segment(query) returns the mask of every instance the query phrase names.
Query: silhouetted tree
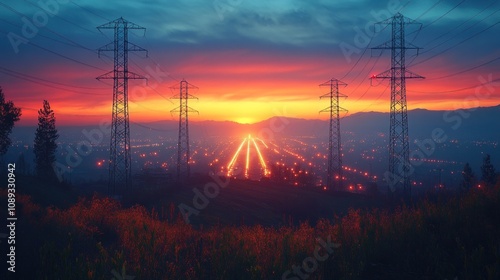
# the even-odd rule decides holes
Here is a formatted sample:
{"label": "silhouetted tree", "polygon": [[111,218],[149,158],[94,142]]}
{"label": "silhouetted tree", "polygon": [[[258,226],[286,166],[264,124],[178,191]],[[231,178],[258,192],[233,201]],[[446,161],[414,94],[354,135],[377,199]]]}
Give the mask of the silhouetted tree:
{"label": "silhouetted tree", "polygon": [[489,185],[494,185],[496,182],[496,172],[494,167],[491,163],[491,159],[489,154],[488,154],[483,158],[483,163],[481,167],[482,174],[481,181]]}
{"label": "silhouetted tree", "polygon": [[4,155],[7,151],[11,143],[9,136],[14,126],[15,122],[19,120],[21,115],[21,109],[14,106],[14,103],[11,101],[6,102],[4,94],[0,86],[0,157]]}
{"label": "silhouetted tree", "polygon": [[475,177],[471,167],[470,167],[469,163],[466,163],[462,172],[463,179],[462,180],[461,186],[463,191],[465,191],[470,190],[474,183]]}
{"label": "silhouetted tree", "polygon": [[55,124],[55,118],[53,110],[51,110],[49,102],[44,99],[43,108],[38,111],[38,127],[35,136],[34,147],[36,170],[36,174],[39,176],[47,177],[51,179],[55,178],[55,173],[52,166],[55,161],[55,155],[57,147],[56,141],[59,136]]}

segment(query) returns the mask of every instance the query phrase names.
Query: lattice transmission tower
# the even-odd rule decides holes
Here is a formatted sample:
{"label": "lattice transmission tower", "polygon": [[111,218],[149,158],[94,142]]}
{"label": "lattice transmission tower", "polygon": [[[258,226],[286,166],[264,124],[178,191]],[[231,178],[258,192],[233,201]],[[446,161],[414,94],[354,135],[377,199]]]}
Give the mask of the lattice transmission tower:
{"label": "lattice transmission tower", "polygon": [[105,79],[113,79],[113,93],[112,116],[110,144],[109,177],[108,192],[113,195],[120,195],[123,188],[128,188],[131,184],[131,162],[130,139],[129,114],[128,105],[128,79],[145,79],[145,78],[128,70],[128,51],[143,51],[147,52],[146,50],[128,41],[128,31],[131,29],[144,30],[146,29],[121,18],[115,20],[97,27],[99,31],[106,29],[110,29],[114,30],[114,41],[106,45],[99,49],[98,54],[107,51],[112,51],[114,54],[114,69],[107,73],[97,77],[98,80]]}
{"label": "lattice transmission tower", "polygon": [[322,87],[329,87],[330,91],[327,94],[320,96],[320,99],[329,98],[330,102],[330,106],[320,111],[320,113],[329,113],[330,117],[329,130],[328,163],[327,186],[328,190],[335,190],[337,191],[342,190],[343,186],[342,157],[341,136],[340,131],[340,112],[346,112],[347,110],[341,107],[338,99],[347,97],[347,96],[339,92],[339,86],[345,86],[348,85],[336,79],[332,79],[320,85]]}
{"label": "lattice transmission tower", "polygon": [[405,29],[406,25],[422,25],[413,20],[405,17],[398,12],[395,16],[379,23],[392,26],[392,40],[371,49],[391,49],[391,69],[371,77],[373,79],[390,79],[391,91],[390,120],[389,162],[389,170],[385,177],[389,181],[389,185],[392,191],[402,190],[404,195],[410,199],[411,195],[409,151],[408,126],[407,104],[406,91],[406,79],[425,78],[406,69],[406,64],[405,60],[406,50],[413,49],[418,52],[419,48],[410,43],[407,43],[405,39]]}
{"label": "lattice transmission tower", "polygon": [[178,148],[177,165],[177,178],[179,181],[184,180],[190,177],[190,162],[191,160],[190,155],[189,132],[189,126],[188,117],[189,113],[198,113],[198,111],[193,109],[188,106],[188,100],[191,99],[198,99],[198,98],[190,94],[188,90],[199,89],[195,86],[190,84],[184,79],[177,85],[170,88],[173,89],[178,89],[179,93],[170,99],[179,99],[179,106],[171,111],[171,113],[179,112],[179,116]]}

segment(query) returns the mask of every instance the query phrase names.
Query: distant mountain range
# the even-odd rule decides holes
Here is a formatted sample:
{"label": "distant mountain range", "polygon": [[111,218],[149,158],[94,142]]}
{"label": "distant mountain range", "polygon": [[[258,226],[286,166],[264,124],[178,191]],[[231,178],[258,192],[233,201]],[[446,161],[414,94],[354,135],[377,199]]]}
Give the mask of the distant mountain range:
{"label": "distant mountain range", "polygon": [[[500,141],[500,105],[492,107],[483,107],[450,111],[434,111],[423,109],[416,109],[408,112],[409,126],[409,134],[411,139],[417,139],[430,138],[433,130],[442,129],[450,139],[465,140]],[[310,120],[281,116],[277,116],[254,124],[241,124],[229,121],[208,121],[190,122],[190,135],[193,140],[216,136],[231,137],[236,137],[248,134],[253,134],[267,139],[272,138],[306,136],[314,136],[327,138],[329,121],[323,120]],[[341,124],[342,133],[351,133],[358,136],[368,138],[381,133],[388,134],[390,113],[370,112],[354,113],[342,119]],[[176,139],[178,131],[178,121],[158,121],[150,123],[131,123],[131,139]],[[62,141],[71,142],[86,138],[81,131],[86,130],[99,129],[98,125],[84,127],[58,127]],[[15,127],[12,135],[14,140],[21,140],[25,143],[33,143],[35,127]]]}

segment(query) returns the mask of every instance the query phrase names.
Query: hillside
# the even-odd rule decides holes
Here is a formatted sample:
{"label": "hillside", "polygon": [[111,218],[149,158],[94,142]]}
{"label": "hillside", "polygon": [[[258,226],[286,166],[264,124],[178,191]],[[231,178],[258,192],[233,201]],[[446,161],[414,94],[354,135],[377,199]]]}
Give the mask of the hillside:
{"label": "hillside", "polygon": [[[421,109],[410,110],[408,113],[410,138],[415,139],[429,138],[434,129],[441,128],[451,139],[464,140],[473,140],[496,141],[500,138],[500,132],[497,121],[500,117],[500,105],[492,107],[476,108],[451,111],[433,111]],[[218,136],[225,137],[239,137],[250,132],[261,134],[266,138],[271,134],[276,137],[312,136],[327,137],[328,129],[328,121],[299,119],[285,116],[278,116],[253,124],[241,124],[229,121],[190,121],[190,134],[193,139]],[[388,133],[389,127],[389,113],[371,112],[363,112],[344,117],[341,122],[342,133],[350,132],[368,137],[381,133]],[[131,139],[176,139],[178,131],[178,122],[173,120],[148,123],[137,123],[131,122]],[[60,141],[78,141],[83,139],[82,130],[100,129],[98,125],[94,126],[74,127],[62,126],[58,127],[61,136]],[[12,134],[13,141],[33,142],[35,127],[15,127]],[[104,144],[109,141],[103,140]]]}

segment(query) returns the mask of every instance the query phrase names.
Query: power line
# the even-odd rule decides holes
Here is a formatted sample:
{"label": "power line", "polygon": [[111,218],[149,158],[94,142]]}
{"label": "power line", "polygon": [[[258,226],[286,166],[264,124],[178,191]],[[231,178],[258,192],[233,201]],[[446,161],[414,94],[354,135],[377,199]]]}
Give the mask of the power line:
{"label": "power line", "polygon": [[[432,40],[433,42],[437,39],[442,38],[446,35],[451,33],[478,16],[480,14],[496,3],[494,1],[483,9],[474,15],[468,18],[467,20],[456,26],[451,30],[444,33]],[[494,59],[487,62],[452,74],[436,78],[434,79],[440,79],[457,75],[468,72],[491,63],[498,59]],[[429,24],[418,30],[418,32],[422,29],[429,27],[429,25],[435,24],[437,21],[441,20],[452,11],[462,4],[465,1],[462,1],[441,15],[436,19]],[[358,98],[353,101],[357,102],[360,100],[369,92],[370,88],[367,88],[362,95]],[[477,23],[472,26],[474,26],[488,18],[496,12],[494,12],[481,20]],[[452,92],[474,88],[475,86],[470,87],[451,91]],[[361,84],[360,82],[354,89],[351,94],[357,91],[357,90]],[[425,13],[419,16],[419,18],[425,14],[431,11],[431,9],[427,9]],[[349,71],[349,72],[353,71],[353,66]],[[411,34],[415,33],[417,31],[413,31]],[[463,31],[470,29],[470,27]],[[409,63],[409,65],[415,65],[410,63]],[[428,80],[434,80],[433,78]],[[372,66],[375,67],[375,64]]]}
{"label": "power line", "polygon": [[90,13],[104,20],[109,21],[111,20],[107,18],[94,12],[91,10],[76,3],[74,1],[70,1],[72,4],[88,12],[89,13]]}
{"label": "power line", "polygon": [[159,129],[155,128],[139,123],[131,121],[129,122],[133,124],[147,129],[156,131],[161,132],[175,132],[176,130],[177,129],[172,129],[168,130],[164,129]]}
{"label": "power line", "polygon": [[[368,47],[372,41],[375,33],[371,36],[369,43],[368,42],[367,47],[365,47],[361,55],[354,64],[344,76],[343,76],[339,79],[343,79],[347,77],[354,69],[358,64],[365,54],[368,49]],[[354,81],[356,79],[355,77]],[[365,65],[366,67],[366,64]]]}
{"label": "power line", "polygon": [[[364,49],[361,55],[347,73],[339,79],[341,80],[345,79],[354,69],[358,64],[363,57],[366,52],[370,47],[370,45],[376,33],[379,33],[384,31],[387,27],[388,26],[384,26],[379,32],[374,32],[370,38],[369,42]],[[400,10],[404,10],[409,4],[412,1],[407,1]],[[351,80],[349,83],[352,82]],[[354,81],[356,79],[355,77]]]}
{"label": "power line", "polygon": [[[157,89],[152,87],[148,84],[146,84],[146,87],[150,88],[152,90],[159,95],[159,96],[173,104],[169,97],[167,97],[160,93]],[[144,72],[148,72],[147,71],[137,64],[135,61],[131,60],[132,63],[137,67]],[[168,76],[172,78],[169,73],[170,72],[167,72]],[[159,69],[162,71],[164,71],[161,68]],[[156,65],[159,67],[160,67],[157,63]],[[148,55],[147,57],[149,58],[150,56]],[[162,80],[161,82],[163,82]]]}
{"label": "power line", "polygon": [[458,92],[470,89],[476,88],[480,86],[489,84],[493,83],[498,82],[500,81],[500,78],[492,80],[491,81],[479,84],[477,84],[473,86],[466,87],[452,90],[442,91],[431,91],[433,92],[427,91],[421,91],[409,90],[410,92],[419,93],[439,94],[442,93],[449,93]]}
{"label": "power line", "polygon": [[[62,17],[57,14],[51,14],[51,16],[53,16],[62,20],[68,23],[81,29],[89,32],[93,34],[98,33],[94,30],[92,30],[80,25],[73,22]],[[37,8],[41,8],[39,6],[32,2],[28,0],[26,2],[26,0],[24,1],[31,5]]]}
{"label": "power line", "polygon": [[454,10],[464,3],[467,0],[462,0],[462,1],[458,3],[446,12],[434,20],[430,23],[422,27],[424,28],[421,29],[424,29],[432,25],[443,18],[443,17],[447,15]]}
{"label": "power line", "polygon": [[[366,75],[361,75],[366,67],[366,65],[367,67],[369,63],[370,62],[366,63],[362,70],[360,71],[353,81],[354,82],[357,78],[361,76],[362,78],[360,82],[351,93],[351,94],[355,93],[365,80],[366,79],[362,77],[366,77]],[[379,61],[381,56],[377,56],[377,58],[374,62],[368,73],[371,73]],[[357,99],[358,100],[364,96],[364,94]],[[371,61],[373,61],[372,59]]]}
{"label": "power line", "polygon": [[[107,18],[85,7],[78,4],[73,1],[71,1],[71,3],[89,13],[102,19],[109,21]],[[146,57],[151,60],[156,66],[160,68],[160,70],[167,74],[168,77],[175,81],[179,82],[180,80],[172,76],[170,72],[169,71],[165,71],[161,68],[160,64],[149,55]],[[164,96],[158,92],[155,88],[149,87],[154,91],[161,97],[171,102],[169,98]],[[149,43],[148,37],[144,36],[146,40],[146,44],[147,44],[150,49],[152,47]],[[138,65],[132,60],[131,60],[133,64],[135,64],[140,70],[145,71],[142,67]],[[134,53],[134,55],[138,55],[136,54]]]}
{"label": "power line", "polygon": [[[445,38],[447,34],[448,35],[451,34],[456,30],[478,16],[479,15],[488,9],[495,4],[495,1],[492,1],[492,3],[484,8],[480,11],[458,25],[454,26],[453,29],[447,31],[443,33],[428,41],[424,46],[428,46],[431,42],[435,42],[436,40]],[[458,33],[462,33],[476,25],[478,23],[476,23]],[[480,22],[485,21],[483,20],[487,18],[490,16],[487,16],[487,17],[481,20]],[[444,39],[444,43],[445,42],[449,41],[449,39]],[[451,38],[458,36],[456,35]]]}
{"label": "power line", "polygon": [[46,81],[48,82],[40,82],[41,79],[31,78],[25,75],[19,74],[16,73],[2,67],[0,67],[0,72],[13,77],[27,81],[44,86],[51,88],[56,89],[62,90],[67,92],[71,92],[84,95],[90,95],[103,96],[104,94],[91,93],[78,91],[64,88],[47,84],[45,84],[50,82]]}
{"label": "power line", "polygon": [[[74,41],[59,33],[54,31],[47,26],[45,26],[44,29],[51,33],[52,33],[69,42],[75,46],[75,47],[79,47],[92,52],[95,53],[96,51],[86,47]],[[0,4],[12,12],[16,14],[21,17],[29,17],[25,14],[20,12],[8,5],[0,2]]]}
{"label": "power line", "polygon": [[[434,20],[430,23],[422,27],[416,31],[409,33],[409,35],[415,33],[415,32],[417,33],[416,37],[419,34],[421,30],[427,28],[433,24],[440,20],[451,12],[457,8],[463,3],[467,0],[463,0],[457,4],[446,12]],[[408,63],[408,65],[412,65],[412,64],[417,57],[418,56],[414,56],[411,62]],[[415,37],[413,41],[412,39],[412,42],[417,38]],[[441,37],[437,37],[436,39],[440,38]],[[440,3],[441,1],[437,2]],[[445,35],[448,34],[447,32]],[[434,4],[433,8],[435,6]],[[424,45],[425,46],[428,44]],[[433,39],[432,41],[434,41]]]}
{"label": "power line", "polygon": [[[29,41],[25,43],[28,44],[43,50],[47,52],[51,53],[55,55],[74,62],[79,64],[84,65],[91,68],[103,71],[105,71],[105,70],[101,68],[84,62],[67,56],[48,49],[32,42],[33,41]],[[8,35],[8,33],[3,30],[0,30],[0,32],[6,35]]]}
{"label": "power line", "polygon": [[455,76],[472,71],[473,70],[480,68],[498,60],[500,60],[500,56],[493,59],[475,66],[468,68],[464,70],[447,75],[433,78],[427,80],[435,80],[447,78]]}
{"label": "power line", "polygon": [[[475,33],[470,36],[451,46],[440,52],[425,59],[416,63],[411,62],[413,63],[409,64],[412,66],[418,65],[427,61],[450,50],[481,34],[499,24],[500,22],[496,22],[495,24],[491,25],[484,29],[480,31]],[[465,32],[466,31],[484,21],[495,14],[500,11],[500,9],[497,9],[497,10],[493,12],[489,15],[465,29],[460,32],[461,33]],[[448,42],[451,38],[446,40],[445,40],[429,49],[428,49],[420,54],[424,54],[427,53]],[[452,32],[448,32],[441,35],[440,38],[443,38],[445,34],[449,34]],[[457,37],[455,34],[452,38]],[[476,15],[472,17],[473,19]],[[440,37],[436,37],[436,39],[438,38]]]}
{"label": "power line", "polygon": [[[40,34],[36,35],[53,41],[58,43],[73,47],[78,47],[74,45],[74,44],[63,41],[47,36],[43,34]],[[13,23],[9,21],[2,18],[0,18],[0,21],[2,21],[8,24],[18,28],[20,29],[23,28],[19,25]],[[7,32],[5,31],[3,32],[7,34]],[[86,47],[85,49],[87,49]]]}
{"label": "power line", "polygon": [[[370,43],[367,45],[362,54],[358,59],[353,67],[349,70],[347,74],[344,75],[342,79],[343,79],[350,74],[366,52],[366,50],[370,48],[370,45],[374,37],[372,36],[370,39]],[[424,12],[417,18],[419,18],[425,15],[432,10],[435,6],[443,1],[444,0],[439,1]],[[361,80],[355,88],[353,92],[354,92],[363,84],[363,80]],[[359,98],[354,101],[356,101],[360,100],[368,92],[369,88],[359,97]],[[411,1],[409,1],[405,3],[405,5],[399,10],[402,11],[409,5]],[[348,82],[352,84],[356,79],[361,74],[363,70],[362,71],[357,73],[359,74],[351,81]],[[384,31],[388,26],[384,26],[378,33],[380,33]],[[368,60],[363,67],[363,69],[365,69],[369,62]],[[374,68],[376,64],[374,64],[369,72],[373,71]],[[380,57],[380,54],[375,62],[377,63]],[[418,36],[418,32],[417,34],[414,39]],[[417,31],[419,31],[423,28],[419,28],[419,30]],[[433,23],[437,21],[437,20],[433,22]],[[440,20],[442,17],[441,15]],[[409,33],[412,34],[414,33]]]}
{"label": "power line", "polygon": [[[170,71],[165,71],[159,63],[152,57],[154,56],[148,56],[148,59],[152,61],[155,65],[159,67],[161,71],[166,72],[168,77],[177,82],[181,82],[179,81],[181,80],[171,75]],[[148,42],[148,38],[149,37],[145,36],[147,44],[151,47],[151,46]]]}
{"label": "power line", "polygon": [[[89,51],[93,53],[97,53],[97,51],[86,47],[73,41],[66,37],[54,31],[53,31],[46,27],[47,30],[72,43],[67,43],[44,35],[42,34],[38,34],[41,36],[69,46],[82,48]],[[90,65],[69,57],[60,54],[30,42],[33,45],[40,48],[62,57],[84,65],[90,66]],[[2,5],[20,16],[27,16],[22,13],[7,5],[0,3]],[[164,96],[154,88],[148,85],[146,86],[151,89],[164,99],[170,102],[169,98]],[[77,24],[63,18],[59,17],[65,21],[72,23],[73,25],[81,27],[81,26]],[[2,20],[8,23],[17,27],[21,28],[21,27],[5,20]],[[140,66],[133,62],[139,69],[144,70]],[[75,3],[72,3],[81,8],[87,10]],[[103,71],[105,69],[100,68],[92,67]],[[29,3],[36,7],[33,3],[27,2]],[[106,54],[104,57],[109,58]],[[88,31],[88,29],[84,28],[83,29]],[[74,91],[72,92],[81,93]],[[96,31],[92,33],[97,33]],[[23,75],[18,73],[16,74]],[[33,78],[35,77],[30,77]],[[63,85],[66,86],[68,85]]]}
{"label": "power line", "polygon": [[[388,88],[390,87],[390,83],[388,83],[383,91],[381,91],[381,92],[374,101],[367,106],[359,112],[364,112],[369,108],[373,106],[373,105],[377,103],[378,99],[379,101],[381,97],[386,93]],[[370,88],[372,87],[368,87],[367,92]],[[360,99],[356,100],[357,101]]]}
{"label": "power line", "polygon": [[456,47],[461,44],[462,44],[471,39],[485,32],[500,23],[500,22],[498,22],[486,28],[462,40],[454,45],[447,48],[439,53],[438,53],[427,58],[416,63],[409,65],[411,66],[415,66],[423,63],[430,60],[431,59],[448,51]]}
{"label": "power line", "polygon": [[[443,18],[444,17],[457,8],[467,0],[462,0],[462,1],[458,3],[446,12],[434,20],[430,23],[424,26],[422,26],[417,30],[409,33],[408,35],[410,35],[414,33],[417,33],[412,41],[413,42],[421,31],[422,30],[426,28],[427,28]],[[437,2],[423,14],[414,20],[418,20],[419,19],[428,12],[437,6],[437,4],[441,3],[443,1],[441,0]],[[410,65],[413,61],[408,64]],[[417,56],[414,57],[414,58],[415,59]]]}
{"label": "power line", "polygon": [[14,74],[29,78],[52,84],[54,84],[67,87],[83,89],[98,90],[99,90],[108,89],[103,87],[102,88],[86,87],[80,86],[76,86],[62,83],[51,81],[45,79],[39,78],[26,74],[21,73],[10,69],[5,68],[0,66],[0,69],[9,72],[14,73]]}
{"label": "power line", "polygon": [[[148,84],[145,86],[152,90],[159,95],[159,96],[173,104],[169,97],[167,97],[160,93],[157,89],[152,87]],[[74,5],[86,11],[87,12],[99,17],[105,19],[105,18],[98,14],[72,1],[71,1]],[[138,68],[143,72],[147,71],[133,60],[131,59],[129,60]],[[149,53],[146,57],[153,61],[157,67],[159,67],[161,71],[165,72],[161,67],[159,63],[158,63],[150,57]],[[168,70],[167,72],[167,76],[172,79],[176,81],[180,81],[172,76]],[[148,39],[145,35],[144,38],[146,38],[146,43],[149,45]],[[139,56],[135,53],[132,53],[137,56]],[[138,103],[133,102],[133,103],[138,104]],[[107,37],[105,34],[104,35]]]}

